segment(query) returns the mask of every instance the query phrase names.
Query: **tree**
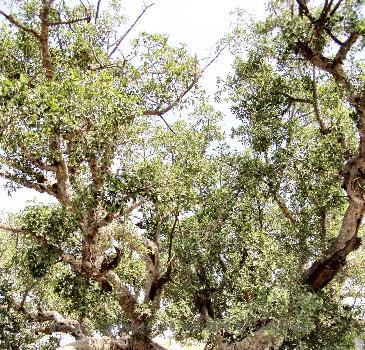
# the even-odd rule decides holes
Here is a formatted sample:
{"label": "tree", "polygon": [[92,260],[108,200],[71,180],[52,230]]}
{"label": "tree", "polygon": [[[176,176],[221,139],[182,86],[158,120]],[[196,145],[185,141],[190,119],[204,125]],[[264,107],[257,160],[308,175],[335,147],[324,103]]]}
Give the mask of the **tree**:
{"label": "tree", "polygon": [[[125,39],[141,16],[121,36],[118,30],[123,20],[114,1],[111,13],[104,12],[102,4],[67,6],[62,1],[28,1],[12,12],[0,11],[6,22],[1,28],[0,93],[1,108],[0,175],[7,180],[9,192],[21,185],[49,195],[55,201],[46,205],[31,205],[2,224],[0,304],[1,346],[5,348],[55,348],[60,331],[75,337],[74,348],[142,349],[159,348],[152,338],[169,328],[178,339],[192,338],[206,342],[206,349],[351,349],[363,326],[363,306],[344,304],[344,297],[360,295],[365,279],[360,263],[365,260],[359,239],[365,203],[363,196],[365,167],[364,137],[365,103],[361,57],[363,25],[363,1],[324,1],[322,5],[305,1],[270,1],[268,18],[238,29],[235,69],[224,85],[234,113],[241,123],[234,133],[243,149],[234,153],[225,143],[217,125],[220,116],[206,102],[196,83],[204,70],[184,47],[169,47],[167,37],[143,33],[128,46]],[[169,111],[191,104],[194,109],[187,120],[170,123],[164,118]]]}
{"label": "tree", "polygon": [[[364,210],[363,174],[364,170],[364,111],[365,101],[362,63],[359,56],[363,47],[363,1],[325,1],[320,4],[299,0],[291,2],[270,1],[270,14],[267,19],[252,25],[243,45],[248,55],[238,55],[235,64],[235,73],[227,83],[233,104],[232,110],[243,123],[235,132],[248,148],[237,166],[241,187],[249,189],[252,182],[259,218],[257,226],[280,247],[280,251],[286,256],[296,257],[290,264],[298,277],[291,279],[292,287],[285,286],[289,305],[281,315],[275,315],[266,327],[275,327],[275,319],[284,322],[286,330],[278,333],[283,337],[281,348],[289,349],[298,348],[350,348],[348,332],[343,329],[343,317],[351,324],[347,317],[349,307],[341,305],[344,293],[362,280],[357,270],[347,267],[347,287],[343,287],[346,276],[343,271],[348,255],[360,248],[360,233]],[[295,320],[305,309],[309,323]],[[273,208],[280,218],[267,223]],[[299,280],[302,285],[300,293],[293,293]],[[325,333],[337,330],[333,340]],[[319,314],[332,322],[319,321]],[[359,260],[363,254],[361,249],[356,253]],[[302,302],[311,304],[306,306]]]}
{"label": "tree", "polygon": [[[160,348],[151,338],[159,331],[158,314],[165,285],[169,282],[175,261],[174,244],[180,217],[193,206],[196,189],[199,184],[196,173],[212,166],[204,156],[210,143],[220,135],[214,121],[218,116],[204,101],[197,89],[197,82],[205,68],[200,68],[197,59],[189,55],[184,47],[171,47],[166,36],[143,33],[127,45],[126,37],[151,5],[147,5],[132,25],[122,34],[119,29],[125,21],[120,12],[119,2],[68,5],[61,1],[23,1],[10,12],[0,11],[5,21],[1,24],[0,111],[0,176],[6,180],[9,192],[23,186],[48,195],[54,200],[50,204],[29,206],[0,226],[2,246],[1,268],[3,278],[0,291],[2,312],[0,344],[2,348],[25,348],[34,342],[46,342],[44,346],[53,349],[58,340],[52,334],[68,333],[76,339],[75,348],[122,348],[141,349]],[[188,102],[196,105],[195,114],[190,123],[167,124],[163,116],[174,108],[183,108]],[[169,129],[164,130],[155,119],[160,118]],[[105,336],[100,339],[93,338],[95,331]],[[195,96],[185,99],[189,92],[195,90]]]}
{"label": "tree", "polygon": [[[269,17],[243,28],[243,36],[238,43],[234,75],[228,78],[226,86],[233,112],[242,123],[234,132],[242,142],[243,152],[225,155],[220,164],[222,170],[216,180],[205,187],[202,202],[192,217],[183,221],[184,241],[180,243],[178,275],[174,282],[189,280],[190,288],[184,290],[183,299],[176,297],[176,290],[172,290],[171,295],[180,310],[173,309],[177,331],[181,338],[192,336],[208,340],[206,349],[354,349],[354,337],[363,331],[363,306],[355,303],[357,296],[362,296],[364,276],[361,266],[364,254],[360,244],[361,224],[364,212],[363,177],[364,168],[363,157],[364,90],[362,57],[363,41],[363,2],[324,1],[322,5],[299,1],[295,2],[271,1]],[[188,245],[196,252],[193,260],[186,249]],[[353,304],[344,303],[346,296],[351,296]]]}

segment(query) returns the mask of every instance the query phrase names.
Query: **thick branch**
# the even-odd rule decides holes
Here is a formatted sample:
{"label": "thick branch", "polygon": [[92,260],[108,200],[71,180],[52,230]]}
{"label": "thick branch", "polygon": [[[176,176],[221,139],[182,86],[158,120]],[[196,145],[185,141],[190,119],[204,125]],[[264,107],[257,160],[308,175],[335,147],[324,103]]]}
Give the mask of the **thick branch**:
{"label": "thick branch", "polygon": [[345,60],[348,53],[352,47],[356,42],[360,35],[360,34],[356,32],[352,32],[349,36],[347,40],[341,45],[333,61],[334,63],[334,65],[342,64],[344,60]]}
{"label": "thick branch", "polygon": [[15,297],[11,295],[9,296],[14,308],[19,312],[25,315],[25,316],[29,321],[34,322],[40,323],[47,322],[51,322],[53,323],[36,331],[38,331],[47,334],[51,334],[57,332],[67,333],[72,335],[77,339],[84,339],[87,335],[80,323],[74,320],[64,318],[61,314],[56,311],[45,311],[39,304],[37,313],[31,312],[25,308],[25,299],[30,289],[35,286],[33,282],[27,289],[20,303],[17,302]]}
{"label": "thick branch", "polygon": [[59,135],[54,135],[50,137],[49,143],[49,147],[52,152],[59,155],[59,160],[55,160],[54,164],[55,168],[55,173],[57,181],[57,196],[60,201],[64,204],[68,204],[71,199],[69,177],[68,166],[64,158],[61,153],[61,143]]}
{"label": "thick branch", "polygon": [[168,262],[168,266],[166,270],[162,275],[157,278],[153,280],[149,290],[148,300],[155,301],[157,298],[157,304],[158,302],[159,304],[162,293],[162,289],[165,284],[171,280],[172,269],[173,269],[174,258],[173,258]]}
{"label": "thick branch", "polygon": [[46,73],[47,78],[51,81],[54,77],[54,73],[53,68],[51,55],[50,54],[48,38],[49,32],[49,25],[48,23],[52,0],[42,0],[42,5],[43,5],[40,16],[41,22],[41,31],[39,36],[40,46],[41,44],[42,63]]}
{"label": "thick branch", "polygon": [[138,304],[136,296],[132,294],[129,290],[121,281],[118,275],[114,271],[109,270],[96,279],[99,282],[100,278],[105,278],[107,282],[111,285],[121,307],[124,312],[129,316],[132,321],[137,322],[139,321],[141,315],[135,310]]}
{"label": "thick branch", "polygon": [[80,323],[74,320],[69,319],[65,318],[60,314],[56,311],[47,311],[43,310],[40,306],[37,314],[28,314],[31,320],[37,322],[41,322],[52,321],[53,323],[47,327],[42,330],[45,334],[51,334],[57,332],[68,333],[75,337],[76,340],[86,338],[87,335],[84,332],[82,327]]}

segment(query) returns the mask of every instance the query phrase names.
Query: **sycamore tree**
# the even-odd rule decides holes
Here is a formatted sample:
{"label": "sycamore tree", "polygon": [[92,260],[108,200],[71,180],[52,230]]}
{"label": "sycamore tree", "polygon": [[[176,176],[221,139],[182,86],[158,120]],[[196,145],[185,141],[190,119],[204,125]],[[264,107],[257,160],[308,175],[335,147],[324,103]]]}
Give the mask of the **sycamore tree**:
{"label": "sycamore tree", "polygon": [[[48,204],[29,203],[21,212],[2,218],[0,241],[0,347],[7,349],[55,349],[64,333],[75,338],[72,349],[159,349],[152,337],[169,329],[178,340],[192,338],[206,343],[206,349],[240,350],[251,349],[351,349],[363,329],[363,305],[354,303],[361,294],[365,279],[361,264],[365,259],[360,240],[365,204],[365,103],[362,55],[364,26],[362,1],[270,1],[266,20],[238,25],[234,71],[225,84],[233,112],[240,122],[233,135],[242,144],[240,151],[229,150],[217,126],[220,116],[207,103],[197,84],[204,70],[184,47],[170,47],[166,36],[143,33],[130,42],[127,36],[151,5],[147,5],[136,20],[123,31],[125,21],[118,1],[88,3],[51,0],[16,1],[1,9],[0,43],[0,173],[10,194],[22,186],[49,196]],[[190,106],[188,119],[169,122],[168,112]]]}
{"label": "sycamore tree", "polygon": [[[216,123],[219,117],[204,101],[203,95],[197,90],[197,83],[204,70],[183,46],[170,47],[167,36],[143,33],[130,42],[127,36],[151,5],[147,5],[132,25],[123,30],[125,21],[118,1],[103,2],[99,0],[92,4],[47,0],[37,1],[16,1],[1,9],[0,38],[0,176],[6,180],[6,188],[11,193],[21,187],[49,195],[49,205],[30,204],[19,213],[3,219],[1,226],[0,347],[6,349],[57,348],[60,333],[67,333],[75,338],[74,348],[91,349],[141,349],[160,348],[151,339],[165,328],[160,308],[165,285],[169,283],[176,263],[175,243],[181,216],[191,211],[201,182],[214,170],[214,160],[205,156],[211,142],[220,138]],[[190,104],[195,104],[190,121],[168,124],[164,116],[173,109],[180,108]],[[196,94],[187,98],[192,89]]]}
{"label": "sycamore tree", "polygon": [[[362,1],[316,1],[270,1],[268,17],[264,20],[248,24],[243,17],[239,28],[243,36],[236,44],[235,70],[225,84],[234,115],[242,122],[233,133],[242,143],[242,152],[222,152],[216,179],[212,183],[205,182],[193,215],[182,222],[183,235],[179,236],[177,252],[180,261],[175,278],[166,290],[175,305],[168,310],[177,335],[182,338],[195,337],[207,342],[207,349],[353,349],[355,337],[364,331],[364,302],[356,303],[356,298],[363,298],[364,274],[363,270],[364,252],[361,246],[362,221],[365,208],[365,150],[364,146],[365,122],[364,67],[363,63],[364,7]],[[181,291],[180,284],[188,281],[189,287]],[[189,248],[195,252],[192,259]]]}
{"label": "sycamore tree", "polygon": [[[238,316],[236,327],[244,325],[250,329],[247,336],[234,344],[238,348],[263,349],[269,346],[284,349],[352,349],[354,335],[362,330],[362,306],[344,305],[344,298],[349,295],[356,297],[363,287],[361,228],[365,207],[364,187],[365,169],[365,95],[363,55],[364,35],[363,1],[297,1],[270,1],[268,5],[269,14],[265,20],[249,24],[242,21],[244,39],[238,44],[234,74],[226,81],[233,112],[241,122],[234,134],[241,140],[245,151],[238,155],[232,167],[236,172],[236,179],[230,181],[238,190],[238,201],[248,200],[248,210],[237,213],[241,218],[235,229],[240,227],[245,238],[241,239],[246,257],[240,274],[242,281],[236,290],[241,291],[243,300],[233,315]],[[248,239],[254,232],[257,238],[254,246]],[[266,262],[265,276],[259,273]],[[251,254],[255,259],[254,264],[249,260]],[[228,314],[228,324],[234,319]],[[250,252],[258,245],[256,252]]]}

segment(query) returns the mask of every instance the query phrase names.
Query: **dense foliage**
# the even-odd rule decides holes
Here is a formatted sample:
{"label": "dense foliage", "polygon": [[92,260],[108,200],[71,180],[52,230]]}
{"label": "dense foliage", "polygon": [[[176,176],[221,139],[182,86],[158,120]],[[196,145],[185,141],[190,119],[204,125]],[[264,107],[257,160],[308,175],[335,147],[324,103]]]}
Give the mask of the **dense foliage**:
{"label": "dense foliage", "polygon": [[[361,266],[365,259],[360,239],[365,205],[365,95],[362,57],[364,25],[362,1],[270,1],[266,20],[250,22],[240,13],[236,31],[228,37],[235,59],[232,74],[224,80],[219,98],[228,100],[240,124],[232,133],[239,150],[233,152],[219,127],[222,116],[210,106],[198,82],[205,70],[184,46],[170,47],[167,36],[144,33],[129,41],[130,31],[152,5],[147,5],[129,28],[117,0],[90,4],[49,0],[18,1],[0,12],[4,21],[0,23],[0,173],[10,194],[22,186],[48,195],[48,204],[29,203],[21,212],[2,218],[0,241],[0,347],[6,349],[55,349],[66,333],[74,338],[74,349],[160,349],[153,337],[172,332],[177,339],[206,342],[206,349],[353,349],[355,337],[362,337],[364,313],[362,299],[365,276]],[[178,109],[179,119],[170,112]]]}

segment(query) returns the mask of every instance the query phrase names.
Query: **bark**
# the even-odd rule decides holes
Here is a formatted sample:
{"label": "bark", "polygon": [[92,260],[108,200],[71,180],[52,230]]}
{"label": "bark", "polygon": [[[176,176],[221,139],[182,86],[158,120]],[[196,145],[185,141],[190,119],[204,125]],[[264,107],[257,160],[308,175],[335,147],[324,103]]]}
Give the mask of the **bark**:
{"label": "bark", "polygon": [[282,337],[276,337],[272,335],[264,329],[260,329],[260,330],[256,332],[252,335],[243,339],[243,340],[232,344],[225,347],[223,350],[279,350],[283,342],[284,338]]}
{"label": "bark", "polygon": [[49,16],[51,8],[51,4],[53,0],[42,0],[42,4],[43,6],[40,14],[41,24],[41,30],[39,35],[40,47],[41,45],[42,63],[48,80],[53,80],[54,76],[51,54],[50,54],[48,38],[49,30]]}
{"label": "bark", "polygon": [[337,273],[345,264],[347,255],[358,248],[361,243],[361,239],[357,237],[357,232],[363,216],[364,208],[364,203],[355,203],[351,202],[344,217],[341,229],[339,235],[334,244],[329,255],[322,261],[315,262],[305,273],[305,282],[315,291],[322,289],[332,280]]}
{"label": "bark", "polygon": [[62,347],[58,350],[120,350],[118,349],[127,350],[168,350],[151,339],[146,339],[137,341],[133,341],[130,336],[126,336],[118,340],[107,337],[103,337],[99,338],[91,337],[84,339],[82,339]]}

